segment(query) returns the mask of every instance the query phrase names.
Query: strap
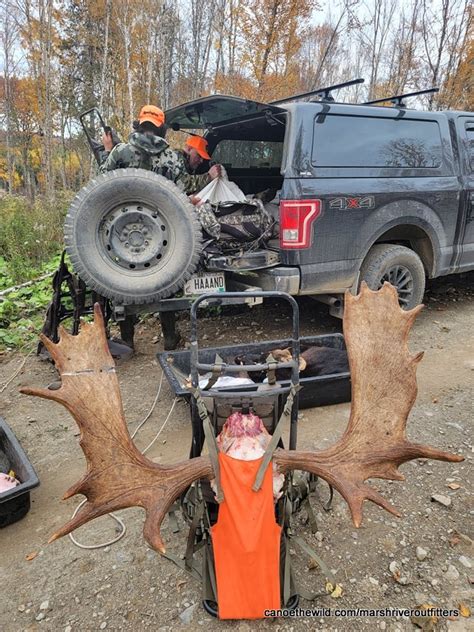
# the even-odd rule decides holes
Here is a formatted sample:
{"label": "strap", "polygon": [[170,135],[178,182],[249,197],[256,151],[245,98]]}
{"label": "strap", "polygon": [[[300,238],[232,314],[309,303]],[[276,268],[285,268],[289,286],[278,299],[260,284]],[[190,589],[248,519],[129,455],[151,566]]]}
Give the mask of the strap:
{"label": "strap", "polygon": [[276,382],[276,371],[278,364],[273,355],[270,353],[266,359],[266,363],[270,366],[268,366],[267,374],[268,384],[273,386]]}
{"label": "strap", "polygon": [[217,601],[217,585],[214,566],[215,566],[213,551],[212,543],[210,541],[206,546],[206,551],[208,555],[208,567],[207,565],[211,587],[214,597],[214,601],[218,602]]}
{"label": "strap", "polygon": [[291,595],[291,561],[289,549],[289,539],[287,538],[285,542],[285,556],[284,565],[283,600],[283,607],[286,607],[290,599]]}
{"label": "strap", "polygon": [[309,494],[308,494],[303,501],[301,505],[302,509],[304,507],[307,513],[312,533],[316,533],[318,530],[318,526],[316,517],[310,501]]}
{"label": "strap", "polygon": [[202,389],[205,391],[210,390],[214,385],[217,381],[221,374],[224,363],[224,360],[216,353],[214,364],[212,371],[212,375],[205,387]]}
{"label": "strap", "polygon": [[305,542],[301,536],[291,536],[291,541],[294,542],[318,564],[326,578],[335,586],[337,582],[333,574],[328,567],[324,562],[309,545]]}
{"label": "strap", "polygon": [[201,521],[203,514],[203,507],[204,503],[201,499],[201,501],[197,507],[189,530],[185,555],[185,564],[188,569],[192,568],[193,556],[196,548],[195,545],[195,535],[198,527]]}
{"label": "strap", "polygon": [[190,568],[186,565],[185,561],[172,553],[168,552],[160,554],[165,558],[170,560],[181,569],[185,571],[195,579],[201,582],[202,578],[201,573],[197,566],[193,563],[192,567]]}
{"label": "strap", "polygon": [[199,416],[202,422],[205,436],[207,442],[209,455],[215,476],[216,492],[216,499],[218,503],[223,502],[224,497],[220,481],[220,470],[218,456],[218,447],[207,409],[198,388],[195,388],[192,392],[195,398]]}
{"label": "strap", "polygon": [[279,420],[263,456],[263,459],[259,467],[252,489],[257,493],[261,487],[265,473],[280,440],[283,430],[283,421],[290,416],[295,396],[302,386],[292,384],[291,388]]}
{"label": "strap", "polygon": [[211,524],[207,504],[203,501],[203,523],[204,527],[203,538],[204,549],[202,558],[203,560],[203,598],[206,599],[217,602],[217,585],[215,573],[213,548],[211,538]]}

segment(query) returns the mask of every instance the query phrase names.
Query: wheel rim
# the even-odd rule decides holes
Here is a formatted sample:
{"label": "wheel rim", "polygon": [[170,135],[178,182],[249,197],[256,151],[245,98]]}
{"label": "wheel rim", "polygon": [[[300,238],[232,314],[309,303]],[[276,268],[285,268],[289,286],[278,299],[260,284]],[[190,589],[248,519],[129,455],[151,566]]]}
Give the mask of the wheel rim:
{"label": "wheel rim", "polygon": [[127,270],[140,270],[158,268],[163,264],[163,260],[170,251],[170,228],[166,219],[157,209],[135,204],[128,204],[114,208],[107,213],[102,220],[98,230],[100,242],[109,259],[115,264]]}
{"label": "wheel rim", "polygon": [[397,289],[399,303],[402,308],[408,306],[412,300],[414,288],[414,282],[412,274],[408,268],[402,265],[394,265],[388,269],[382,277],[379,284],[378,289],[381,288],[385,281],[387,281]]}

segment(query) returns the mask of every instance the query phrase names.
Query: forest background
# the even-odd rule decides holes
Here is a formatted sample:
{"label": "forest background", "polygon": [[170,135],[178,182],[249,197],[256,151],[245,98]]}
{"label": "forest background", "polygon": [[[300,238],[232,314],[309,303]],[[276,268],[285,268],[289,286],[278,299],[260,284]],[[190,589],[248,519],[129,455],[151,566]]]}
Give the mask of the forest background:
{"label": "forest background", "polygon": [[[11,297],[6,302],[1,289],[29,279],[53,267],[62,246],[62,218],[71,196],[95,173],[95,166],[77,120],[80,112],[97,105],[107,120],[125,139],[141,106],[150,102],[164,109],[215,92],[266,101],[363,76],[367,82],[335,94],[340,101],[357,102],[439,85],[439,93],[420,98],[416,105],[423,108],[474,110],[474,10],[471,0],[293,0],[3,0],[0,10],[0,328],[9,329],[19,313]],[[0,334],[0,343],[15,344],[5,331]],[[38,306],[46,302],[47,289]]]}

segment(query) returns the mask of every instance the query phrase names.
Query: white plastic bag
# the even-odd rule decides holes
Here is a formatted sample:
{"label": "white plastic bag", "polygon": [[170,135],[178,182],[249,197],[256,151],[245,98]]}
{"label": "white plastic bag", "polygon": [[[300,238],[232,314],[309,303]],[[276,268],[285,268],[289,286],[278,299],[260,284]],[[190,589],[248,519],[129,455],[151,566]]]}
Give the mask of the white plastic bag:
{"label": "white plastic bag", "polygon": [[194,195],[199,199],[198,206],[202,205],[207,202],[214,204],[229,202],[246,202],[246,196],[236,184],[228,180],[227,176],[224,171],[222,176],[213,180],[199,192]]}

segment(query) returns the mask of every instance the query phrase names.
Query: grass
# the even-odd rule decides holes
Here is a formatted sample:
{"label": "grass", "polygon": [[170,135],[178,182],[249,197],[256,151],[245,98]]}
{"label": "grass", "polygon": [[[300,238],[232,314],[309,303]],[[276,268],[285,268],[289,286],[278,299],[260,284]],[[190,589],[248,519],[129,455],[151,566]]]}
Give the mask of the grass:
{"label": "grass", "polygon": [[[0,291],[37,278],[57,268],[63,247],[63,224],[67,208],[73,194],[66,193],[58,195],[53,203],[38,198],[33,204],[21,196],[5,196],[0,199]],[[0,297],[0,350],[31,347],[36,340],[44,319],[46,309],[52,297],[52,279],[49,277],[26,287],[13,290]]]}
{"label": "grass", "polygon": [[73,194],[69,193],[59,194],[52,203],[40,198],[33,203],[21,196],[5,196],[0,199],[0,253],[2,253],[3,265],[0,271],[0,289],[32,279],[44,273],[44,266],[63,249],[63,225],[65,215]]}

